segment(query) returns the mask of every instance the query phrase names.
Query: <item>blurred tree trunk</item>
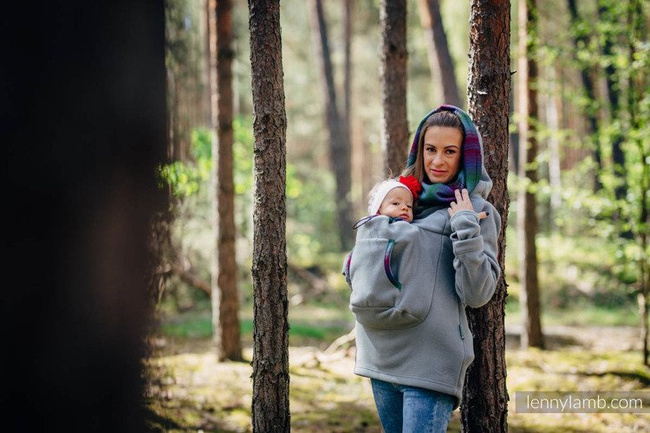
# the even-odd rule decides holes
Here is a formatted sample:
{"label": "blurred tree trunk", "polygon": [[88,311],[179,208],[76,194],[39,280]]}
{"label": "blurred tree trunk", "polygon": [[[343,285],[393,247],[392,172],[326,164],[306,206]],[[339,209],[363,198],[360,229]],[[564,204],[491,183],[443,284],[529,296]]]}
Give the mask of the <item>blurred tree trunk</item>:
{"label": "blurred tree trunk", "polygon": [[502,271],[494,296],[488,304],[478,309],[468,309],[468,318],[474,337],[475,360],[469,367],[463,394],[461,413],[463,432],[507,432],[507,404],[509,399],[506,384],[505,335],[505,302],[507,291],[504,268],[505,258],[505,238],[509,201],[507,188],[510,97],[510,2],[506,0],[472,0],[470,15],[470,41],[468,89],[469,111],[483,137],[485,164],[494,185],[489,198],[503,219],[499,240],[499,261]]}
{"label": "blurred tree trunk", "polygon": [[[588,129],[587,133],[592,146],[594,158],[596,165],[594,175],[594,189],[597,191],[603,187],[600,178],[600,173],[603,167],[602,157],[597,137],[598,125],[595,86],[591,73],[589,65],[583,61],[577,60],[580,68],[580,74],[585,96],[586,102],[583,108],[588,124]],[[589,49],[589,39],[584,26],[577,10],[576,0],[567,0],[570,16],[574,47],[576,52]]]}
{"label": "blurred tree trunk", "polygon": [[[611,9],[619,7],[613,5],[608,1],[598,0],[598,16],[600,21],[610,25],[605,26],[601,36],[603,40],[603,55],[606,61],[604,68],[610,116],[610,125],[615,126],[610,134],[611,146],[611,155],[613,167],[613,174],[618,183],[614,186],[614,195],[617,200],[621,200],[625,198],[626,190],[626,179],[624,174],[625,158],[622,147],[623,141],[620,96],[620,87],[617,81],[618,74],[616,66],[614,47],[614,32],[620,29],[620,23],[617,17],[617,13]],[[620,215],[616,214],[615,219],[619,219]]]}
{"label": "blurred tree trunk", "polygon": [[169,84],[168,106],[171,110],[169,127],[169,154],[174,161],[191,161],[195,155],[192,151],[192,129],[198,126],[205,126],[204,100],[205,68],[205,51],[201,46],[203,42],[200,32],[202,17],[205,12],[201,2],[193,2],[189,0],[169,0],[164,2],[166,21],[166,62]]}
{"label": "blurred tree trunk", "polygon": [[212,143],[213,170],[212,179],[214,183],[213,218],[213,226],[216,239],[212,260],[212,274],[211,291],[213,335],[218,360],[243,360],[240,334],[239,311],[239,299],[237,287],[237,267],[235,247],[234,192],[233,169],[233,113],[232,64],[234,57],[232,15],[232,0],[209,0],[209,14],[214,16],[209,31],[211,36],[212,66],[216,68],[216,82],[210,86],[212,90],[212,101],[217,103],[212,112],[213,125],[216,129],[216,138]]}
{"label": "blurred tree trunk", "polygon": [[343,129],[350,151],[350,160],[352,155],[351,146],[351,96],[352,74],[351,51],[352,27],[352,0],[343,0],[344,50],[344,69],[343,92],[343,112],[342,117]]}
{"label": "blurred tree trunk", "polygon": [[519,0],[519,57],[518,61],[519,95],[519,135],[520,149],[519,178],[523,183],[518,192],[517,232],[518,232],[519,277],[521,285],[520,296],[520,306],[522,321],[521,344],[522,348],[534,347],[543,348],[543,341],[540,312],[537,253],[535,240],[538,229],[536,210],[536,197],[533,191],[538,180],[536,159],[538,150],[537,129],[539,118],[537,99],[537,88],[538,74],[536,57],[537,49],[537,12],[535,0]]}
{"label": "blurred tree trunk", "polygon": [[421,24],[425,32],[425,38],[427,43],[428,55],[437,101],[433,105],[450,104],[463,108],[463,103],[462,103],[456,79],[454,63],[449,48],[440,10],[440,0],[419,0],[419,8]]}
{"label": "blurred tree trunk", "polygon": [[349,136],[337,105],[336,91],[334,82],[333,69],[330,54],[327,28],[321,0],[312,0],[312,16],[313,35],[318,37],[318,41],[315,45],[321,61],[323,80],[323,88],[325,93],[327,109],[327,122],[329,134],[330,164],[334,174],[336,184],[335,201],[337,209],[337,222],[341,247],[345,250],[351,249],[353,241],[352,218],[352,207],[350,202],[351,180],[351,154]]}
{"label": "blurred tree trunk", "polygon": [[[548,65],[547,69],[547,73],[549,84],[549,91],[545,98],[546,119],[550,132],[548,140],[549,152],[549,182],[552,191],[562,191],[561,168],[560,145],[559,139],[560,125],[561,96],[559,95],[558,82],[555,70],[555,65]],[[550,201],[550,215],[549,219],[550,227],[553,231],[557,230],[555,219],[562,204],[562,194],[551,194]]]}
{"label": "blurred tree trunk", "polygon": [[254,328],[252,422],[253,432],[290,432],[289,386],[289,362],[286,233],[286,131],[287,125],[283,78],[281,29],[280,22],[280,0],[249,0],[250,50],[254,115],[254,202],[253,221],[254,229],[252,271],[254,294]]}
{"label": "blurred tree trunk", "polygon": [[408,129],[406,100],[407,84],[406,20],[407,10],[406,0],[382,0],[380,16],[382,35],[381,58],[381,78],[383,115],[381,140],[384,157],[384,176],[398,175],[404,167],[407,155],[409,134]]}
{"label": "blurred tree trunk", "polygon": [[[627,108],[630,120],[628,135],[639,153],[638,158],[646,162],[642,167],[637,180],[639,192],[637,196],[640,203],[633,205],[639,207],[637,220],[633,222],[633,231],[640,250],[638,260],[639,284],[638,297],[639,307],[641,311],[643,340],[643,364],[650,367],[650,315],[649,311],[650,291],[650,259],[647,253],[649,247],[648,242],[650,222],[650,204],[648,200],[648,191],[650,191],[650,165],[646,163],[650,157],[650,148],[647,134],[642,133],[643,128],[647,128],[648,119],[644,117],[642,106],[644,100],[647,96],[647,90],[650,86],[650,76],[644,66],[635,65],[629,72],[627,80]],[[642,41],[648,41],[648,32],[643,7],[642,0],[630,0],[627,6],[627,16],[629,55],[629,59],[642,58]]]}
{"label": "blurred tree trunk", "polygon": [[[170,207],[157,174],[166,161],[165,15],[163,2],[136,0],[121,2],[111,1],[52,0],[45,3],[11,2],[4,5],[0,23],[2,54],[2,113],[1,142],[6,151],[2,182],[7,188],[3,197],[12,210],[4,215],[8,230],[3,233],[2,248],[8,272],[3,279],[4,291],[1,303],[2,370],[8,374],[2,382],[2,432],[34,432],[91,431],[95,433],[146,432],[152,427],[147,423],[145,359],[150,355],[148,341],[156,324],[149,283],[159,258],[152,248],[152,223]],[[29,17],[29,26],[19,17]],[[26,282],[23,271],[30,272]]]}

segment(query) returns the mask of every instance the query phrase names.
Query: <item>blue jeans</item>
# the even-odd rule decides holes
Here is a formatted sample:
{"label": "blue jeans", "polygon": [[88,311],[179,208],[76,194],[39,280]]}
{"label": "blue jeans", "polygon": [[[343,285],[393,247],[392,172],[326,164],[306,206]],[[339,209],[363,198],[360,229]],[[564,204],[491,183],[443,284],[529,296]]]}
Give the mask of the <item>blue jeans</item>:
{"label": "blue jeans", "polygon": [[375,402],[383,429],[387,433],[445,433],[455,404],[455,397],[447,394],[421,388],[396,384],[375,379],[371,379],[371,383]]}

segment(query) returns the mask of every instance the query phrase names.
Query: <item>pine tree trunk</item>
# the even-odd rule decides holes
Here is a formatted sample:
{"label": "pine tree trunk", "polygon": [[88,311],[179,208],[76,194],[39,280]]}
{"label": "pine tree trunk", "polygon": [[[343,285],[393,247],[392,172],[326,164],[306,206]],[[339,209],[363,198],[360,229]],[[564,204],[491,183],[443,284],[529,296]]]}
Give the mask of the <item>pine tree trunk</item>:
{"label": "pine tree trunk", "polygon": [[539,119],[537,99],[537,76],[536,49],[537,25],[535,0],[519,0],[519,64],[518,68],[519,86],[519,129],[520,151],[519,178],[524,182],[518,193],[517,203],[518,207],[517,218],[519,269],[519,277],[521,285],[520,296],[520,304],[522,320],[521,344],[522,348],[534,347],[543,348],[543,342],[540,313],[537,253],[535,240],[538,229],[538,223],[536,211],[536,197],[530,188],[538,182],[536,161],[538,145],[535,126]]}
{"label": "pine tree trunk", "polygon": [[211,13],[214,11],[216,28],[214,34],[216,66],[216,86],[211,99],[216,101],[216,106],[212,113],[216,120],[213,124],[216,129],[216,140],[213,140],[213,175],[215,197],[213,201],[214,229],[216,235],[215,250],[212,261],[212,316],[214,341],[218,360],[243,360],[240,334],[239,311],[239,299],[237,287],[237,267],[235,245],[234,192],[233,169],[233,102],[232,79],[232,62],[234,58],[232,16],[232,0],[210,0]]}
{"label": "pine tree trunk", "polygon": [[[618,72],[617,72],[614,49],[614,43],[612,39],[611,29],[609,28],[601,34],[604,39],[603,46],[603,54],[605,59],[609,60],[604,67],[607,94],[610,107],[610,123],[614,124],[621,121],[620,87],[617,81]],[[611,139],[612,151],[611,155],[613,166],[613,174],[619,183],[615,186],[614,191],[616,199],[620,200],[624,199],[627,190],[625,172],[625,155],[622,148],[624,136],[621,132],[622,128],[614,128]],[[614,6],[610,4],[603,4],[603,0],[599,0],[598,13],[600,21],[611,24],[611,28],[616,28],[619,24],[615,18],[615,13],[608,9]],[[620,215],[617,214],[614,218],[619,219]]]}
{"label": "pine tree trunk", "polygon": [[[554,65],[547,66],[547,72],[549,84],[549,91],[546,97],[546,121],[551,134],[548,139],[549,147],[549,182],[552,191],[562,191],[560,152],[560,144],[559,139],[561,102],[559,102],[560,97],[558,93],[557,79]],[[552,194],[550,200],[550,210],[549,223],[552,231],[556,231],[557,227],[555,219],[562,204],[562,198],[561,194]]]}
{"label": "pine tree trunk", "polygon": [[[638,259],[639,287],[638,301],[641,312],[643,341],[643,362],[645,366],[650,366],[650,262],[647,254],[648,248],[648,227],[650,227],[650,204],[647,193],[650,189],[650,165],[644,163],[638,181],[638,187],[640,191],[638,219],[634,223],[636,239],[641,253]],[[630,120],[630,130],[640,132],[644,121],[640,107],[650,85],[650,76],[643,69],[636,67],[628,74],[627,85],[627,109]],[[636,51],[641,49],[638,41],[644,41],[648,39],[648,32],[644,17],[642,0],[631,0],[627,6],[627,16],[629,52],[630,59],[641,55]],[[647,137],[637,133],[633,141],[638,150],[641,161],[647,161],[650,157],[647,141]]]}
{"label": "pine tree trunk", "polygon": [[350,159],[352,153],[351,146],[351,105],[352,67],[351,50],[352,28],[352,0],[343,0],[344,50],[343,99],[343,108],[342,117],[343,129],[347,142],[350,143]]}
{"label": "pine tree trunk", "polygon": [[489,198],[503,219],[499,241],[499,261],[502,271],[494,296],[487,305],[478,309],[468,309],[468,316],[474,337],[475,360],[469,368],[463,393],[461,417],[464,432],[507,432],[507,408],[508,396],[506,384],[505,341],[505,302],[507,291],[504,271],[505,257],[505,233],[509,203],[507,187],[510,97],[510,2],[506,0],[472,0],[470,19],[470,44],[468,89],[469,111],[483,137],[485,164],[494,185]]}
{"label": "pine tree trunk", "polygon": [[[603,187],[600,178],[600,172],[603,167],[602,157],[599,144],[596,136],[598,132],[598,121],[594,102],[596,99],[595,88],[595,84],[590,74],[590,67],[586,64],[582,64],[580,74],[588,106],[584,108],[585,113],[588,123],[588,135],[592,143],[594,160],[596,164],[594,176],[594,189],[597,191]],[[576,51],[582,49],[588,49],[588,37],[584,34],[580,24],[580,19],[576,4],[576,0],[567,0],[571,21],[571,26],[574,30],[574,47]]]}
{"label": "pine tree trunk", "polygon": [[447,104],[451,104],[463,108],[463,104],[457,84],[454,63],[449,48],[440,10],[440,0],[419,0],[419,7],[421,23],[425,32],[425,36],[427,44],[429,62],[435,89],[435,95],[438,100],[434,105]]}
{"label": "pine tree trunk", "polygon": [[252,418],[253,432],[290,432],[289,385],[287,270],[286,239],[286,132],[287,124],[283,80],[282,49],[279,0],[249,0],[250,49],[254,114],[254,180],[255,184],[253,220],[254,228],[252,274],[254,294],[254,328]]}
{"label": "pine tree trunk", "polygon": [[318,35],[317,51],[321,53],[319,57],[322,61],[323,86],[325,90],[327,110],[327,122],[329,134],[330,164],[334,174],[336,185],[336,197],[337,221],[340,243],[343,250],[348,250],[352,248],[353,236],[352,206],[350,201],[351,179],[351,154],[349,136],[346,132],[344,123],[337,105],[336,92],[326,24],[321,0],[312,0],[312,25],[314,29],[314,35]]}
{"label": "pine tree trunk", "polygon": [[406,0],[383,0],[380,17],[382,32],[381,65],[382,104],[383,108],[382,131],[381,142],[384,155],[384,176],[396,175],[400,173],[406,160],[409,135],[408,130],[406,101],[407,83],[406,17],[407,13]]}

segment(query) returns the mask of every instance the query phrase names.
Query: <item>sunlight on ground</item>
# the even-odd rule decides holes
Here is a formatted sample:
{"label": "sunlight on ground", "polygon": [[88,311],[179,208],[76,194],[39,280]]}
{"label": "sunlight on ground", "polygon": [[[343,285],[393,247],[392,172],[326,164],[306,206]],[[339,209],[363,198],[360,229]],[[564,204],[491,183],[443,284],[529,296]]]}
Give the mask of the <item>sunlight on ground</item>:
{"label": "sunlight on ground", "polygon": [[[628,391],[650,390],[650,370],[641,366],[635,328],[549,327],[549,340],[552,350],[519,350],[511,335],[507,350],[509,405],[508,421],[510,432],[562,432],[589,433],[650,431],[650,413],[550,414],[516,413],[513,394],[517,391],[601,391],[605,390]],[[161,432],[250,432],[251,382],[252,367],[249,363],[216,363],[208,340],[172,340],[160,337],[157,341],[157,349],[147,363],[150,383],[148,397],[152,423]],[[290,348],[290,406],[293,432],[308,433],[381,432],[368,380],[355,376],[352,372],[354,361],[354,348],[326,354],[315,347],[304,346]],[[460,430],[460,418],[457,410],[453,416],[449,431],[456,432]],[[248,348],[244,356],[251,360],[252,352]]]}

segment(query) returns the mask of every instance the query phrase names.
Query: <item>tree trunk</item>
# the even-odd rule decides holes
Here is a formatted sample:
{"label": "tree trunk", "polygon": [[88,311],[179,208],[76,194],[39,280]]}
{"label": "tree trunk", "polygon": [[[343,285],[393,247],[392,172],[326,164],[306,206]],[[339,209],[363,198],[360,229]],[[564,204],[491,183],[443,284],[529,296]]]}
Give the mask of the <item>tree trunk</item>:
{"label": "tree trunk", "polygon": [[[102,433],[151,431],[145,413],[147,339],[156,324],[149,283],[159,257],[152,254],[152,224],[170,207],[156,173],[166,163],[165,15],[162,1],[55,0],[44,3],[12,2],[4,4],[0,24],[2,52],[2,127],[4,203],[13,210],[5,213],[2,245],[5,268],[0,324],[3,356],[2,407],[2,430],[6,432],[61,431],[88,431]],[[19,17],[29,17],[29,26]]]}
{"label": "tree trunk", "polygon": [[485,164],[494,185],[489,198],[503,219],[499,241],[499,261],[502,271],[494,296],[487,305],[478,309],[468,309],[468,316],[474,337],[475,360],[469,367],[463,394],[461,413],[463,432],[507,432],[507,408],[508,396],[506,384],[505,341],[505,302],[507,291],[504,269],[505,260],[505,233],[509,203],[507,187],[508,163],[508,133],[510,98],[510,2],[506,0],[472,0],[470,19],[469,79],[468,84],[469,111],[483,137]]}
{"label": "tree trunk", "polygon": [[[634,223],[636,239],[641,253],[638,260],[639,284],[638,302],[641,311],[643,342],[643,362],[645,366],[650,366],[650,268],[648,254],[648,227],[650,227],[650,205],[647,192],[650,188],[650,167],[647,163],[642,166],[638,187],[640,191],[638,219]],[[630,119],[630,128],[634,135],[633,143],[638,149],[640,161],[647,161],[650,157],[650,150],[647,145],[647,136],[640,134],[644,123],[640,107],[650,85],[650,76],[639,66],[630,71],[627,82],[627,107]],[[631,0],[627,7],[628,42],[630,58],[635,58],[641,54],[636,51],[640,49],[640,41],[647,41],[648,36],[645,24],[642,2],[641,0]]]}
{"label": "tree trunk", "polygon": [[342,117],[343,129],[346,140],[349,144],[350,160],[352,155],[351,132],[351,97],[352,73],[351,50],[352,28],[352,0],[343,0],[343,5],[344,9],[343,13],[344,35],[344,68],[343,91],[343,110]]}
{"label": "tree trunk", "polygon": [[334,174],[336,186],[336,197],[337,221],[341,248],[348,251],[352,246],[353,240],[352,217],[350,197],[351,183],[351,154],[349,138],[345,130],[345,126],[340,114],[337,104],[332,64],[330,54],[327,29],[321,0],[312,0],[312,25],[314,29],[314,35],[318,37],[317,50],[321,60],[323,79],[323,87],[325,91],[327,110],[327,123],[329,132],[330,164]]}
{"label": "tree trunk", "polygon": [[282,49],[279,0],[249,0],[250,51],[254,116],[254,190],[252,275],[254,294],[254,335],[253,366],[252,425],[254,432],[290,432],[289,385],[287,269],[286,242],[286,130],[287,126],[283,80]]}
{"label": "tree trunk", "polygon": [[[559,98],[557,86],[557,79],[554,65],[549,65],[547,68],[549,80],[549,91],[546,97],[546,119],[550,132],[548,140],[549,152],[549,182],[552,191],[562,191],[561,169],[560,156],[560,145],[558,137],[560,130],[560,116],[561,102],[558,102]],[[554,232],[557,228],[555,222],[555,218],[562,205],[562,198],[561,194],[551,194],[550,201],[550,227]]]}
{"label": "tree trunk", "polygon": [[382,0],[382,4],[380,17],[382,32],[381,65],[381,77],[383,114],[381,142],[384,155],[384,176],[398,175],[403,168],[407,156],[409,135],[408,130],[406,101],[407,81],[406,13],[407,9],[406,0]]}
{"label": "tree trunk", "polygon": [[[611,29],[617,29],[620,24],[615,17],[615,13],[611,11],[612,5],[603,4],[603,0],[599,0],[598,13],[600,21],[609,23],[611,27],[607,27],[602,36],[604,40],[603,45],[603,55],[607,61],[604,68],[607,93],[610,109],[610,123],[614,125],[621,122],[620,86],[617,81],[618,72],[616,67],[613,37]],[[626,193],[625,160],[625,156],[622,148],[623,140],[622,127],[613,129],[611,137],[613,173],[618,182],[614,188],[614,193],[617,200],[624,200]],[[616,219],[621,218],[617,211]]]}
{"label": "tree trunk", "polygon": [[215,184],[213,206],[213,224],[216,241],[212,262],[212,313],[213,335],[218,360],[243,360],[240,334],[239,311],[239,299],[237,285],[237,267],[235,247],[234,192],[233,169],[233,103],[232,80],[232,62],[234,58],[232,16],[232,0],[210,0],[210,14],[214,13],[216,28],[212,26],[214,36],[213,55],[216,65],[216,81],[211,100],[216,102],[213,112],[213,125],[216,129],[216,138],[212,144],[213,169],[212,178]]}
{"label": "tree trunk", "polygon": [[[600,172],[603,167],[601,152],[597,138],[598,126],[597,111],[595,105],[596,97],[594,80],[591,78],[589,65],[583,63],[581,66],[580,74],[587,102],[585,107],[583,107],[588,123],[588,129],[587,133],[590,138],[593,149],[594,160],[596,164],[594,176],[594,189],[597,191],[603,187],[600,178]],[[573,41],[576,51],[588,49],[589,41],[587,36],[581,28],[576,2],[575,0],[567,0],[574,37]]]}
{"label": "tree trunk", "polygon": [[538,228],[536,209],[536,198],[531,188],[538,182],[536,159],[538,146],[536,134],[536,125],[539,120],[537,97],[537,65],[536,61],[537,13],[535,0],[519,0],[519,57],[518,61],[519,93],[519,132],[520,152],[519,177],[523,184],[518,192],[517,230],[518,234],[519,277],[521,285],[520,296],[520,306],[522,321],[521,344],[522,348],[534,347],[543,348],[543,338],[541,325],[538,274],[538,266],[535,240]]}
{"label": "tree trunk", "polygon": [[440,0],[419,0],[419,7],[421,23],[425,32],[428,51],[428,55],[435,91],[435,95],[438,100],[434,105],[447,104],[451,104],[463,108],[463,104],[457,84],[454,63],[449,48],[440,10]]}

